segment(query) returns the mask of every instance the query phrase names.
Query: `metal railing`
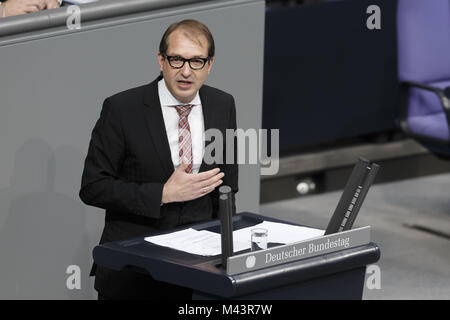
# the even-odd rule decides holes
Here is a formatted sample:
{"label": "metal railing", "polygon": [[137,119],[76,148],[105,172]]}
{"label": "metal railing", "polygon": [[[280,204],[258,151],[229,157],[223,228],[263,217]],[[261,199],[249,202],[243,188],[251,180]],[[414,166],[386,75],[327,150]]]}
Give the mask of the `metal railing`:
{"label": "metal railing", "polygon": [[[101,0],[101,1],[79,5],[82,22],[114,17],[148,11],[151,11],[185,5],[210,1],[212,0]],[[68,17],[67,7],[64,6],[57,9],[45,10],[39,12],[4,18],[0,18],[0,37],[45,29],[65,25]]]}

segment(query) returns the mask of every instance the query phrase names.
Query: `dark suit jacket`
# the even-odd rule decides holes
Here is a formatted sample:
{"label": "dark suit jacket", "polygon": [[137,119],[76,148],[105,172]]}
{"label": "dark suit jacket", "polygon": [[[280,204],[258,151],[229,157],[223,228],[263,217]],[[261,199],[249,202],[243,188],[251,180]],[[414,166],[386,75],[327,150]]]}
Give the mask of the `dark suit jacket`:
{"label": "dark suit jacket", "polygon": [[[86,204],[106,209],[105,224],[100,243],[114,241],[146,235],[156,231],[166,230],[182,225],[210,219],[216,217],[218,206],[218,190],[192,201],[172,203],[161,205],[162,192],[164,184],[174,171],[158,93],[158,78],[152,83],[125,91],[107,98],[104,102],[100,117],[93,130],[82,178],[80,197]],[[118,272],[94,265],[91,275],[96,274],[95,289],[106,296],[127,298],[147,296],[153,292],[158,291],[158,297],[163,297],[161,291],[167,287],[137,273],[124,271]],[[205,129],[216,128],[223,132],[225,138],[225,129],[236,129],[236,116],[234,99],[231,95],[217,89],[204,85],[199,91],[203,112]],[[238,164],[207,165],[204,161],[199,168],[201,172],[218,167],[224,172],[223,185],[229,185],[234,192],[238,192]]]}

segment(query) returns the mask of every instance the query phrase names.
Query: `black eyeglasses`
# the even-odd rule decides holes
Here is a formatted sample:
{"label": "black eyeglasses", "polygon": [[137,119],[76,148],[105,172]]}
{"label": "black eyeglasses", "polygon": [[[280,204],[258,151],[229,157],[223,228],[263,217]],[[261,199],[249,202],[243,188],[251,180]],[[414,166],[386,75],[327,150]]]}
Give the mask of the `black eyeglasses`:
{"label": "black eyeglasses", "polygon": [[208,58],[201,58],[199,57],[188,59],[178,56],[170,56],[164,55],[168,60],[169,64],[172,68],[179,69],[181,69],[184,65],[186,61],[188,62],[191,69],[195,70],[199,70],[203,68],[205,66],[206,62],[210,60],[208,56]]}

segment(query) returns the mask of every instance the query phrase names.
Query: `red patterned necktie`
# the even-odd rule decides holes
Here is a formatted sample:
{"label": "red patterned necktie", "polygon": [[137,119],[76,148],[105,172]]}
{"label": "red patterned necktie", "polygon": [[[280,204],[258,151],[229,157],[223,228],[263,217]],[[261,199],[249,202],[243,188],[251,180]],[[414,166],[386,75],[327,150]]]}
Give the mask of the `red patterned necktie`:
{"label": "red patterned necktie", "polygon": [[183,162],[189,165],[187,167],[185,170],[186,173],[192,173],[193,167],[192,143],[189,123],[188,121],[188,117],[193,105],[177,105],[173,107],[175,107],[179,115],[178,129],[179,137],[178,142],[179,148],[179,152],[180,164]]}

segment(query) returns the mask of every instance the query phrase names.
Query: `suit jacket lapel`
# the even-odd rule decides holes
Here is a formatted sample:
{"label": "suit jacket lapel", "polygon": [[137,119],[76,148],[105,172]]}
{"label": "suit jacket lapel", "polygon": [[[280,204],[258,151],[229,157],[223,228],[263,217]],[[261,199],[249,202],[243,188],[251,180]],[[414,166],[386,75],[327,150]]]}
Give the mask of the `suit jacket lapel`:
{"label": "suit jacket lapel", "polygon": [[144,117],[146,121],[149,132],[156,149],[156,153],[159,158],[168,178],[174,171],[174,168],[171,156],[170,148],[161,108],[158,92],[158,81],[162,78],[158,77],[157,79],[148,85],[144,95]]}
{"label": "suit jacket lapel", "polygon": [[[204,120],[204,128],[205,132],[209,129],[214,128],[214,107],[209,99],[208,95],[206,95],[202,89],[203,88],[200,88],[199,93],[202,105],[203,116]],[[213,167],[213,165],[206,164],[204,161],[204,156],[201,164],[199,172],[207,171]],[[205,151],[207,146],[212,142],[210,141],[205,141]]]}

